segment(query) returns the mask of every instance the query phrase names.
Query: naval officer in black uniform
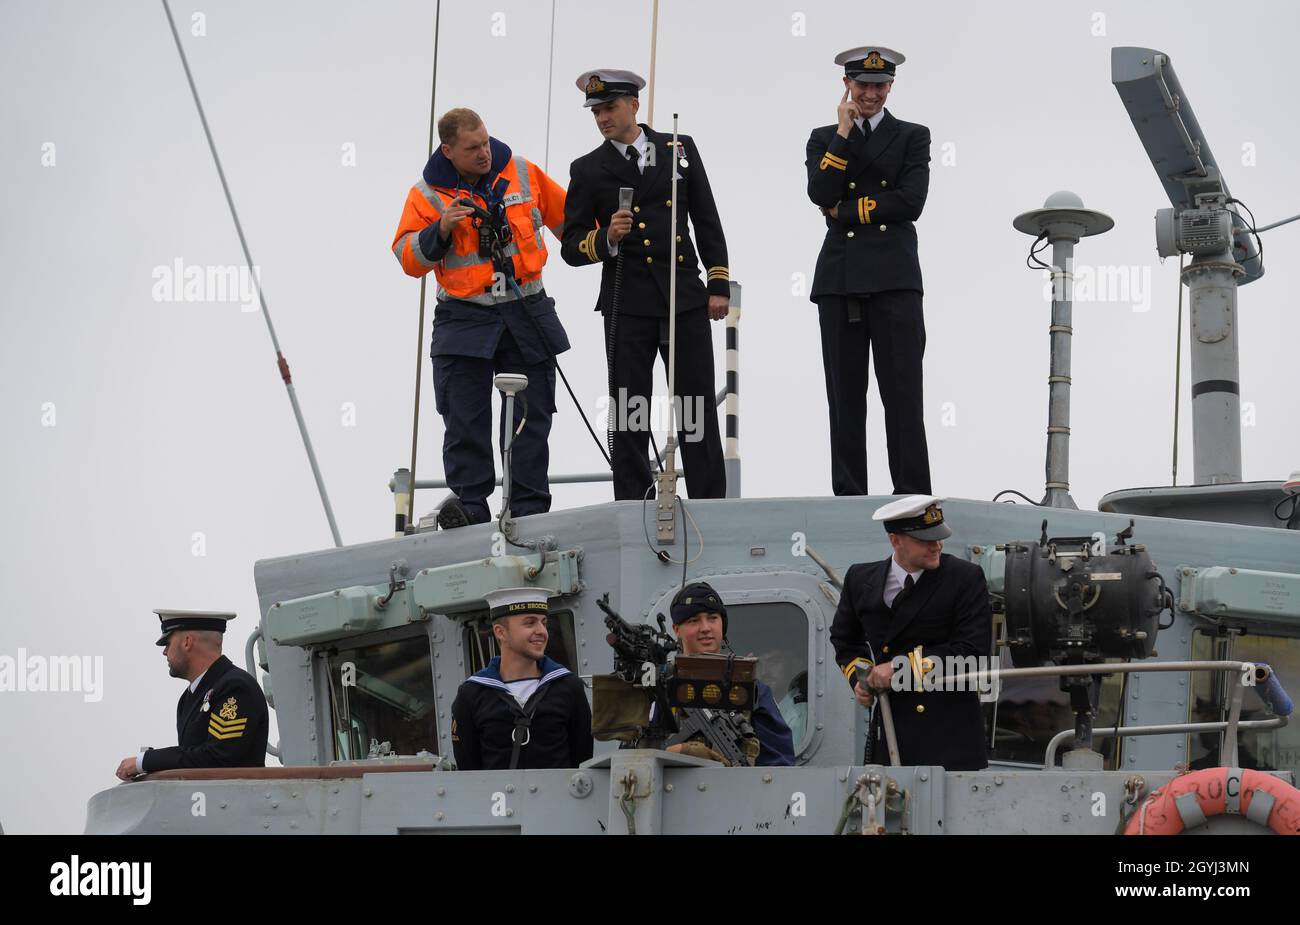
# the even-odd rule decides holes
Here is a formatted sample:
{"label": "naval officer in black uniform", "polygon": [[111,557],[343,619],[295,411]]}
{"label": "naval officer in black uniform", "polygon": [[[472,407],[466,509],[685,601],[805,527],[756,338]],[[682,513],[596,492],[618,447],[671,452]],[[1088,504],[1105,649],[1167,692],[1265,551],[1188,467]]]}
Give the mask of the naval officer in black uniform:
{"label": "naval officer in black uniform", "polygon": [[121,780],[129,780],[140,774],[179,768],[264,767],[269,723],[266,699],[256,679],[221,654],[222,640],[227,623],[236,614],[158,610],[162,633],[156,644],[162,646],[170,675],[190,682],[177,704],[177,746],[145,750],[122,760],[116,773]]}
{"label": "naval officer in black uniform", "polygon": [[[615,499],[644,499],[653,483],[648,460],[649,422],[633,413],[638,402],[649,409],[656,351],[667,366],[672,177],[677,172],[676,260],[677,264],[676,391],[692,421],[678,415],[678,436],[690,498],[724,498],[726,478],[716,410],[712,343],[709,321],[726,318],[730,293],[726,242],[711,187],[693,138],[679,134],[679,152],[671,152],[672,136],[637,124],[638,93],[646,81],[629,71],[600,70],[583,73],[576,81],[604,139],[599,147],[572,162],[562,239],[562,259],[574,266],[602,265],[602,281],[597,309],[603,313],[611,386],[610,414],[616,416],[612,459]],[[634,189],[631,211],[619,211],[619,188]],[[707,282],[700,281],[700,266],[706,269]],[[621,261],[621,285],[615,285]]]}
{"label": "naval officer in black uniform", "polygon": [[807,145],[808,195],[826,216],[827,232],[817,261],[811,299],[818,304],[830,424],[833,492],[837,495],[867,495],[866,404],[868,353],[872,352],[884,411],[890,470],[895,494],[930,493],[931,485],[923,412],[922,369],[925,335],[922,313],[922,283],[914,225],[928,196],[930,135],[926,126],[900,121],[883,108],[903,55],[886,48],[870,46],[843,52],[834,62],[844,67],[844,94],[837,109],[837,123],[814,129]]}
{"label": "naval officer in black uniform", "polygon": [[[876,691],[891,689],[895,657],[907,657],[917,683],[909,689],[889,692],[901,764],[907,766],[942,766],[951,771],[982,769],[987,766],[984,727],[978,689],[971,683],[963,690],[921,690],[923,674],[936,670],[951,676],[959,672],[950,660],[989,657],[992,637],[992,617],[984,571],[972,562],[942,553],[943,540],[952,534],[944,521],[940,497],[909,496],[878,508],[872,519],[883,522],[894,554],[880,562],[855,564],[848,570],[830,634],[836,658],[860,705],[872,707]],[[870,730],[872,763],[883,764],[888,761],[880,714],[876,713]],[[856,676],[858,667],[870,671],[866,688],[857,682]]]}

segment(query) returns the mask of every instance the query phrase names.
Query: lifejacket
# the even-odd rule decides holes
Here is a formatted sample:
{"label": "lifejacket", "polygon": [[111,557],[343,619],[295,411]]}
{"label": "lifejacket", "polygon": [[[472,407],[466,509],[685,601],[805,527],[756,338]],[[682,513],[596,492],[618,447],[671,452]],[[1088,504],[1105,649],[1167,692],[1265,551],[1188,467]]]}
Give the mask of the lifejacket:
{"label": "lifejacket", "polygon": [[[484,180],[470,190],[439,148],[428,161],[422,176],[408,194],[392,248],[405,273],[418,279],[433,269],[438,283],[436,298],[440,301],[452,299],[492,306],[542,291],[541,272],[548,256],[542,230],[548,226],[558,236],[563,226],[565,191],[534,164],[519,156],[513,156],[508,146],[491,137],[492,166]],[[450,247],[435,260],[428,258],[437,241],[437,222],[450,203],[459,198],[469,198],[491,212],[490,197],[500,178],[508,181],[501,193],[513,239],[502,251],[511,260],[519,292],[495,276],[491,258],[478,255],[478,233],[470,219],[462,220],[453,228]]]}
{"label": "lifejacket", "polygon": [[1265,826],[1282,835],[1300,835],[1300,791],[1283,780],[1263,772],[1250,769],[1215,767],[1180,775],[1152,793],[1135,811],[1123,830],[1125,835],[1175,835],[1203,824],[1211,817],[1226,814],[1240,814],[1260,826]]}

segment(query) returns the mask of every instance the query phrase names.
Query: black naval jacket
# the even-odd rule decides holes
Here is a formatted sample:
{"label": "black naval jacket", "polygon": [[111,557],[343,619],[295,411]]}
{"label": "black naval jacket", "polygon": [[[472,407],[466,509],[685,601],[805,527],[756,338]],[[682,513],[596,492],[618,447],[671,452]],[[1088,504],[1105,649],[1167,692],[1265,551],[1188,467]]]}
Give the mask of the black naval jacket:
{"label": "black naval jacket", "polygon": [[[992,615],[983,569],[968,561],[943,553],[938,569],[923,572],[911,590],[900,592],[892,609],[884,604],[883,595],[890,559],[850,566],[830,633],[837,662],[852,688],[854,663],[888,662],[922,647],[921,655],[935,660],[936,667],[944,657],[989,656],[992,638]],[[901,764],[912,766],[942,766],[951,771],[980,769],[987,766],[983,717],[977,689],[961,691],[889,691]],[[884,741],[877,722],[874,763],[887,764]]]}
{"label": "black naval jacket", "polygon": [[914,223],[920,216],[929,190],[930,132],[926,126],[897,120],[887,111],[876,129],[867,137],[854,125],[847,140],[838,135],[836,124],[814,129],[807,145],[808,197],[819,207],[829,208],[839,203],[836,218],[826,217],[827,231],[816,266],[811,298],[816,303],[821,295],[860,295],[893,290],[923,290]]}
{"label": "black naval jacket", "polygon": [[264,767],[268,734],[268,709],[264,694],[254,678],[223,655],[206,670],[193,694],[186,687],[177,705],[178,746],[146,750],[139,770],[144,773],[180,768]]}
{"label": "black naval jacket", "polygon": [[[581,679],[554,660],[544,657],[540,662],[541,682],[524,709],[535,708],[526,742],[520,749],[518,767],[523,769],[574,768],[592,756],[594,748],[591,726],[591,713]],[[512,738],[517,713],[503,698],[512,697],[500,674],[500,657],[494,657],[487,666],[461,684],[453,704],[452,744],[457,767],[461,770],[488,770],[509,769],[512,755]]]}
{"label": "black naval jacket", "polygon": [[[624,266],[619,313],[667,318],[669,282],[672,164],[678,170],[677,195],[677,313],[705,307],[709,295],[730,295],[727,247],[720,217],[700,155],[691,136],[679,134],[680,156],[670,157],[672,136],[642,126],[655,156],[642,173],[606,139],[599,147],[572,162],[566,200],[561,255],[572,266],[604,265],[597,310],[608,313],[612,302],[616,260],[609,253],[606,228],[618,206],[619,187],[633,187],[633,229],[618,243]],[[699,250],[688,229],[688,217],[696,232]],[[700,281],[701,263],[707,272],[707,285]]]}

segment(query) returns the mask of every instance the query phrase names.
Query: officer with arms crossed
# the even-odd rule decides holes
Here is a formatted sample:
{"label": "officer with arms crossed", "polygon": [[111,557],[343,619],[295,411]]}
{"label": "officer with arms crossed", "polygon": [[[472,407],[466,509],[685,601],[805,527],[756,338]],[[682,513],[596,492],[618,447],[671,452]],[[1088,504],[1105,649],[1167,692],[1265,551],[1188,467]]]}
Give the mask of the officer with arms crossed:
{"label": "officer with arms crossed", "polygon": [[493,375],[501,371],[525,374],[529,383],[515,407],[515,428],[522,417],[527,421],[513,445],[511,514],[518,517],[550,510],[548,439],[554,407],[556,355],[569,349],[568,338],[542,285],[542,270],[547,258],[543,227],[558,235],[564,216],[565,191],[538,168],[490,135],[480,116],[468,109],[451,109],[437,123],[441,142],[408,195],[392,248],[407,275],[420,278],[433,269],[438,282],[431,347],[436,405],[445,422],[443,460],[447,483],[456,496],[441,507],[437,523],[445,529],[490,520],[487,499],[494,487],[495,471],[491,439]]}
{"label": "officer with arms crossed", "polygon": [[236,614],[167,610],[156,610],[161,622],[161,635],[156,644],[162,647],[171,677],[185,679],[189,684],[177,704],[178,746],[144,750],[121,761],[115,774],[124,781],[141,774],[180,768],[264,767],[268,734],[268,710],[265,697],[256,679],[221,654],[225,626]]}
{"label": "officer with arms crossed", "polygon": [[562,665],[546,656],[548,601],[544,588],[504,589],[487,595],[494,635],[501,653],[461,685],[453,704],[452,741],[456,763],[460,770],[574,768],[593,755],[591,714],[582,680]]}
{"label": "officer with arms crossed", "polygon": [[[673,626],[683,655],[720,654],[726,640],[728,620],[726,608],[715,590],[704,581],[686,585],[675,597],[670,609]],[[760,751],[755,764],[761,766],[790,766],[795,763],[792,734],[779,709],[770,688],[755,678],[755,703],[750,722],[760,743]],[[670,750],[679,750],[681,746],[672,746]]]}
{"label": "officer with arms crossed", "polygon": [[[710,184],[693,138],[680,134],[677,155],[671,152],[672,136],[637,123],[638,94],[646,81],[630,71],[600,70],[586,72],[576,81],[604,139],[598,148],[572,162],[562,244],[563,259],[573,266],[601,265],[602,275],[598,309],[603,314],[610,385],[610,411],[615,428],[612,458],[615,500],[644,500],[653,481],[647,460],[651,421],[636,408],[650,408],[656,350],[668,364],[668,330],[670,235],[676,235],[676,390],[681,402],[678,437],[690,498],[725,498],[726,478],[716,410],[712,338],[708,321],[726,318],[730,296],[726,241]],[[672,230],[672,172],[677,173],[677,228]],[[620,209],[619,189],[633,189],[631,210]],[[701,264],[707,269],[707,284],[700,281]]]}
{"label": "officer with arms crossed", "polygon": [[[969,683],[964,690],[921,690],[924,674],[937,669],[951,679],[956,672],[952,658],[989,657],[992,635],[991,609],[983,570],[972,562],[942,553],[943,540],[952,534],[944,519],[940,498],[916,495],[885,504],[872,517],[884,524],[893,552],[889,559],[849,567],[830,634],[837,662],[862,706],[872,707],[876,691],[891,689],[894,657],[906,656],[912,669],[909,689],[889,693],[901,764],[942,766],[951,771],[984,769],[987,765],[983,719],[977,687]],[[869,732],[872,762],[880,764],[887,760],[881,719],[878,712]],[[870,669],[866,687],[856,682],[858,668]]]}
{"label": "officer with arms crossed", "polygon": [[925,334],[922,312],[922,282],[914,223],[920,216],[929,188],[930,132],[925,126],[897,120],[883,107],[903,55],[886,48],[868,46],[841,53],[834,62],[844,67],[844,93],[837,108],[837,123],[814,129],[807,145],[808,196],[825,213],[827,230],[817,261],[811,299],[818,305],[830,426],[833,492],[837,495],[867,495],[866,414],[868,356],[871,352],[884,411],[890,471],[895,494],[930,493],[931,485],[923,415],[922,368]]}

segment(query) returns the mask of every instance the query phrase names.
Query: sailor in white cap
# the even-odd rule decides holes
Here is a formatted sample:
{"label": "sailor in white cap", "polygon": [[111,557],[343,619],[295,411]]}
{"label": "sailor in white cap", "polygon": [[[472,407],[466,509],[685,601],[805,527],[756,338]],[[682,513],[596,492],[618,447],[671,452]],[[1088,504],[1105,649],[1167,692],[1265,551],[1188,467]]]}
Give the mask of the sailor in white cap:
{"label": "sailor in white cap", "polygon": [[[679,133],[675,152],[672,136],[637,122],[638,94],[646,81],[628,70],[601,69],[582,72],[576,82],[603,138],[599,147],[571,162],[561,254],[572,266],[601,266],[602,276],[598,305],[604,323],[613,436],[611,454],[615,500],[643,500],[652,486],[649,455],[650,428],[639,408],[650,408],[656,353],[667,363],[669,292],[674,245],[676,277],[676,392],[684,407],[698,409],[690,431],[678,431],[686,484],[691,498],[720,498],[726,495],[726,474],[715,399],[713,340],[709,322],[727,317],[730,289],[726,239],[713,192],[694,138]],[[630,207],[621,207],[620,189],[632,190]],[[702,123],[709,115],[702,106],[697,119]],[[675,198],[671,189],[674,173],[677,177]]]}
{"label": "sailor in white cap", "polygon": [[574,768],[592,756],[591,714],[582,680],[563,665],[546,655],[548,640],[548,591],[540,588],[510,588],[486,594],[494,638],[501,653],[462,684],[453,703],[452,743],[456,762],[460,770],[535,768]]}
{"label": "sailor in white cap", "polygon": [[[837,661],[860,705],[872,706],[875,691],[890,689],[895,670],[907,665],[917,683],[890,693],[900,759],[903,766],[940,765],[949,770],[976,770],[987,766],[983,717],[977,690],[928,690],[921,685],[925,675],[934,670],[953,676],[991,653],[992,616],[984,570],[969,561],[942,552],[944,542],[952,533],[945,521],[941,497],[915,494],[881,506],[872,516],[887,532],[893,555],[881,561],[851,565],[846,575],[830,635]],[[883,728],[876,714],[869,733],[868,754],[883,755]],[[859,668],[868,675],[865,686],[858,682]]]}
{"label": "sailor in white cap", "polygon": [[837,55],[844,89],[834,123],[814,129],[807,145],[808,196],[824,215],[827,231],[818,257],[810,299],[818,306],[829,417],[833,490],[836,495],[868,495],[866,437],[868,357],[872,354],[884,415],[893,494],[930,493],[931,482],[923,414],[922,369],[925,335],[922,308],[922,281],[914,223],[920,216],[929,190],[930,132],[925,126],[896,119],[884,106],[904,55],[883,46],[861,46]]}
{"label": "sailor in white cap", "polygon": [[179,768],[264,767],[269,724],[267,702],[257,680],[222,654],[223,634],[234,613],[174,610],[154,610],[160,620],[161,637],[155,643],[162,648],[171,676],[189,682],[177,705],[178,746],[144,750],[121,761],[116,773],[121,780],[130,780],[140,774]]}

